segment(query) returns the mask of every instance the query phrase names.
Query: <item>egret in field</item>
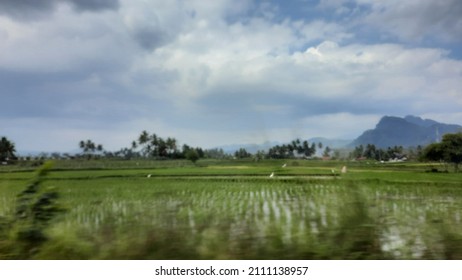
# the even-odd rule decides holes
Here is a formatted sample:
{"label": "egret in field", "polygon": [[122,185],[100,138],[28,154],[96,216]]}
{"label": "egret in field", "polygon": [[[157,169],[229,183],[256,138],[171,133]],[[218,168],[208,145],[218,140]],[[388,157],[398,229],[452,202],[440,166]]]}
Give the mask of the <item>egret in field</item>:
{"label": "egret in field", "polygon": [[347,167],[345,166],[343,166],[341,170],[342,175],[343,174],[347,173]]}
{"label": "egret in field", "polygon": [[284,164],[283,163],[282,168],[284,168],[288,165],[286,164]]}
{"label": "egret in field", "polygon": [[274,172],[272,172],[269,177],[272,178],[274,177]]}
{"label": "egret in field", "polygon": [[147,178],[149,178],[153,175],[149,174],[148,173]]}

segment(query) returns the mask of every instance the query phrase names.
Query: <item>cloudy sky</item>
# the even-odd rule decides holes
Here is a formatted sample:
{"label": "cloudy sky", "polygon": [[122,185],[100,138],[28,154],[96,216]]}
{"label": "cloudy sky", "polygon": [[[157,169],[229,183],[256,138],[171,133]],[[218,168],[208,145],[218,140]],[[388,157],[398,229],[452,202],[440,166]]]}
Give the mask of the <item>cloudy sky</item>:
{"label": "cloudy sky", "polygon": [[127,147],[143,129],[163,137],[171,136],[190,145],[205,147],[236,143],[261,143],[265,141],[288,141],[298,137],[305,139],[320,136],[331,138],[353,139],[374,126],[382,115],[404,116],[410,114],[445,122],[462,124],[462,1],[458,0],[260,0],[0,0],[0,136],[5,136],[14,142],[18,151],[70,151],[77,148],[79,140],[91,139],[111,150]]}

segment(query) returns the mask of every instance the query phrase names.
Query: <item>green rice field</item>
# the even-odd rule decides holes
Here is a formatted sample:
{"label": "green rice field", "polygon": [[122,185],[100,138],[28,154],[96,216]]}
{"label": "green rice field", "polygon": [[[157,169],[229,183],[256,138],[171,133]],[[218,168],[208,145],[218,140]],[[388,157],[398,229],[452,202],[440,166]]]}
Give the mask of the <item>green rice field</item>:
{"label": "green rice field", "polygon": [[[427,172],[436,166],[418,163],[378,164],[374,162],[306,161],[301,160],[229,161],[201,161],[196,165],[183,161],[58,161],[41,184],[41,191],[53,190],[59,194],[57,202],[61,210],[42,230],[46,238],[40,242],[30,243],[32,237],[18,238],[20,223],[15,221],[15,212],[18,208],[18,196],[36,177],[35,168],[26,165],[4,166],[0,167],[0,259],[328,259],[462,259],[462,173]],[[347,167],[347,173],[340,173],[343,166]]]}

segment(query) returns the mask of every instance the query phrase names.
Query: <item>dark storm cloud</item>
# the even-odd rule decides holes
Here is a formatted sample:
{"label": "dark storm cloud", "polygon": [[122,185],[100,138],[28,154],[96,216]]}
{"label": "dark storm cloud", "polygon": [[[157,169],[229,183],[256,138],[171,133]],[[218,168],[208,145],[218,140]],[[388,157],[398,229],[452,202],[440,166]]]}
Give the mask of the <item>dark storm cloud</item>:
{"label": "dark storm cloud", "polygon": [[58,4],[66,3],[72,5],[74,9],[80,12],[89,11],[94,11],[96,12],[109,9],[119,9],[119,0],[0,0],[0,15],[6,15],[19,20],[32,20],[45,17],[56,8]]}
{"label": "dark storm cloud", "polygon": [[111,10],[115,10],[119,8],[119,1],[117,0],[66,0],[72,3],[77,10],[82,11],[98,11],[110,9]]}
{"label": "dark storm cloud", "polygon": [[14,18],[22,20],[39,18],[48,12],[52,10],[56,3],[56,0],[4,0],[0,2],[0,14],[10,16]]}
{"label": "dark storm cloud", "polygon": [[133,36],[137,43],[143,48],[147,50],[151,50],[156,48],[162,46],[170,41],[172,37],[168,33],[157,28],[153,28],[148,26],[144,27],[140,27],[133,31]]}
{"label": "dark storm cloud", "polygon": [[23,72],[0,70],[0,88],[2,104],[9,104],[9,106],[4,106],[0,112],[0,118],[5,117],[11,117],[20,115],[22,117],[59,117],[62,110],[68,102],[69,95],[65,91],[57,92],[47,87],[48,85],[69,83],[84,77],[79,77],[74,73],[71,74],[66,72],[54,73]]}
{"label": "dark storm cloud", "polygon": [[373,6],[372,12],[368,18],[368,22],[373,23],[376,27],[396,35],[402,39],[415,39],[419,40],[427,38],[436,38],[448,41],[462,41],[462,1],[458,0],[434,1],[426,0],[424,1],[404,1],[398,5],[379,5]]}
{"label": "dark storm cloud", "polygon": [[[44,83],[44,79],[50,81],[50,76],[36,73],[31,73],[14,71],[0,70],[0,88],[2,104],[9,104],[9,106],[4,106],[0,112],[0,117],[5,117],[16,116],[19,114],[26,117],[35,116],[42,106],[41,104],[47,102],[39,91],[39,87]],[[60,75],[61,77],[55,77],[54,80],[60,80],[64,78]],[[46,101],[42,103],[41,99]]]}
{"label": "dark storm cloud", "polygon": [[21,116],[21,118],[72,118],[84,120],[96,120],[109,123],[129,120],[142,116],[153,110],[159,112],[166,104],[156,106],[157,102],[152,105],[150,97],[138,94],[126,94],[126,88],[109,80],[103,81],[100,86],[86,85],[87,75],[82,72],[65,72],[53,73],[19,72],[0,70],[0,104],[2,104],[0,112],[0,119]]}

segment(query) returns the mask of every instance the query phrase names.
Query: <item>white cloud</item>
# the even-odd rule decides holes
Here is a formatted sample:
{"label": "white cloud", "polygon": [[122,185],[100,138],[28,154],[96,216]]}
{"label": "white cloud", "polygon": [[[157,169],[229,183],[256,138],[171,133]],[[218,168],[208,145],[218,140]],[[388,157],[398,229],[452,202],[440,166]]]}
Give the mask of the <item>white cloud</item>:
{"label": "white cloud", "polygon": [[424,0],[409,0],[405,1],[397,0],[382,1],[374,0],[356,0],[357,4],[367,5],[371,8],[371,12],[366,15],[363,22],[381,30],[397,36],[402,40],[407,41],[420,41],[426,38],[434,38],[449,42],[460,42],[462,35],[462,19],[460,16],[462,13],[462,2],[458,0],[446,0],[442,1]]}
{"label": "white cloud", "polygon": [[[292,134],[293,129],[303,132],[311,131],[311,135],[327,135],[333,137],[353,137],[365,129],[365,119],[376,121],[380,115],[389,114],[405,115],[409,113],[420,114],[431,111],[458,110],[460,106],[454,106],[454,102],[460,102],[457,94],[461,79],[461,73],[453,68],[462,66],[460,61],[448,59],[444,51],[436,49],[408,48],[395,44],[361,45],[349,45],[341,46],[334,42],[326,41],[316,46],[308,48],[306,52],[276,52],[254,51],[247,47],[235,47],[243,42],[236,40],[218,49],[214,47],[202,53],[188,50],[188,45],[169,45],[167,53],[162,50],[154,56],[160,67],[165,67],[180,74],[179,79],[173,86],[173,99],[187,106],[193,112],[200,114],[204,108],[200,104],[212,100],[206,104],[217,109],[205,111],[212,116],[214,112],[219,111],[221,115],[240,111],[229,110],[230,106],[241,106],[255,112],[248,115],[262,115],[266,121],[262,127],[274,126],[278,137],[284,137],[282,131]],[[343,130],[332,125],[330,120],[322,122],[330,125],[299,126],[300,119],[313,118],[321,112],[331,112],[325,116],[337,116],[335,120],[339,122],[354,118]],[[277,116],[285,117],[286,124],[280,121],[275,125],[269,120]],[[242,41],[248,40],[244,31],[240,37]],[[225,128],[231,121],[227,118],[222,124]],[[216,40],[220,41],[225,37],[221,32]],[[159,53],[165,56],[165,60],[159,59]],[[324,127],[336,127],[330,131]],[[248,123],[255,122],[251,118]],[[241,101],[230,102],[233,99]],[[193,104],[197,105],[195,112]]]}
{"label": "white cloud", "polygon": [[347,31],[345,27],[337,23],[333,22],[328,22],[321,20],[316,20],[307,24],[303,24],[300,29],[301,34],[308,40],[312,41],[319,40],[328,40],[337,42],[341,42],[354,37],[352,33]]}
{"label": "white cloud", "polygon": [[[0,15],[0,69],[1,95],[9,102],[28,106],[0,111],[0,118],[11,125],[2,127],[2,133],[28,139],[31,134],[39,135],[36,147],[46,146],[46,131],[65,147],[74,138],[93,138],[111,148],[129,144],[143,128],[164,136],[173,136],[188,144],[210,146],[232,142],[250,143],[271,140],[288,141],[294,138],[319,136],[352,138],[374,125],[382,115],[404,115],[411,114],[455,118],[462,109],[462,61],[448,57],[448,50],[441,48],[410,47],[397,43],[360,43],[350,25],[329,18],[291,19],[290,15],[282,17],[278,8],[269,4],[257,6],[253,1],[127,1],[121,1],[119,8],[97,13],[78,12],[70,6],[58,5],[50,16],[33,22],[16,20]],[[394,10],[399,19],[415,4],[384,4],[363,0],[356,3],[370,6],[369,15],[363,11],[354,23],[371,21],[372,28],[405,37],[408,31],[420,39],[429,34],[411,29],[392,31],[406,22],[389,23],[383,26],[375,26],[379,19],[386,19]],[[354,14],[348,8],[352,1],[322,1],[323,7],[346,6],[341,14]],[[66,120],[52,125],[42,125],[54,118]],[[455,27],[445,33],[457,32]],[[419,16],[412,21],[421,22]]]}
{"label": "white cloud", "polygon": [[103,17],[91,13],[77,14],[66,6],[60,6],[57,12],[47,19],[33,24],[26,22],[13,21],[4,17],[0,17],[0,21],[4,33],[6,33],[0,45],[0,52],[7,55],[0,56],[0,67],[16,71],[48,72],[69,71],[75,71],[83,66],[94,65],[109,65],[113,66],[121,61],[126,61],[126,57],[132,50],[132,44],[127,40],[126,35],[119,31],[123,28],[118,20],[115,12],[109,12]]}
{"label": "white cloud", "polygon": [[428,119],[432,119],[439,122],[450,124],[456,124],[461,125],[462,113],[462,112],[458,112],[450,113],[443,112],[441,113],[434,113],[422,114],[421,118]]}
{"label": "white cloud", "polygon": [[373,129],[383,115],[367,114],[357,115],[346,112],[337,112],[339,113],[327,114],[323,114],[307,117],[301,120],[301,125],[305,134],[313,136],[322,135],[328,138],[353,139],[359,136],[366,129]]}

